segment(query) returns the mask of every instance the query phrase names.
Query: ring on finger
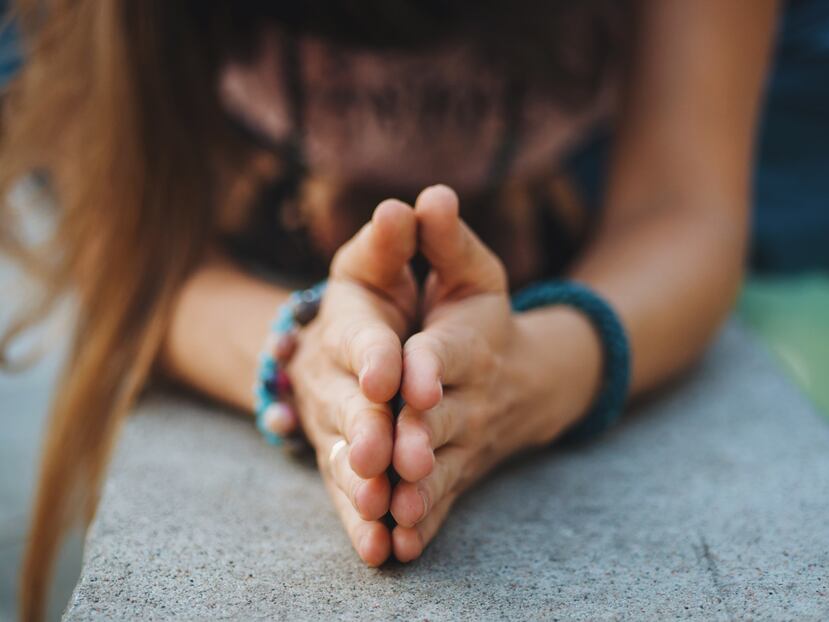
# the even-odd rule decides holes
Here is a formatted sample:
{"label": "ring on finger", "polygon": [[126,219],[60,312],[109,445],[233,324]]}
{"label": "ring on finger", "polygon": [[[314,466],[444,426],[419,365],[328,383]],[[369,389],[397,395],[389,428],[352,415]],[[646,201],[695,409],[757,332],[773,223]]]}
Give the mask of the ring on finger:
{"label": "ring on finger", "polygon": [[332,447],[329,456],[329,463],[333,464],[341,451],[347,446],[347,442],[343,439],[339,439]]}

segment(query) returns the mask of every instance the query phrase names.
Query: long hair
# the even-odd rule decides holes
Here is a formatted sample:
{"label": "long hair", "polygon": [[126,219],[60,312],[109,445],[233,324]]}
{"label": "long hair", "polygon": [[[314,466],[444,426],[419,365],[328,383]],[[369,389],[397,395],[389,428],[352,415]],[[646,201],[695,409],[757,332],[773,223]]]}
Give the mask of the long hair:
{"label": "long hair", "polygon": [[[0,170],[0,195],[6,196],[15,181],[34,171],[46,179],[59,203],[57,232],[47,246],[33,253],[18,237],[4,203],[0,237],[4,248],[21,258],[45,286],[35,320],[68,288],[76,298],[77,322],[67,364],[59,383],[48,424],[30,534],[22,571],[20,611],[24,619],[42,618],[44,596],[61,534],[81,511],[91,517],[100,478],[119,422],[149,373],[167,324],[174,293],[203,251],[212,233],[216,200],[222,193],[214,181],[233,150],[221,134],[222,120],[211,96],[216,59],[208,38],[209,24],[197,24],[176,14],[185,4],[153,0],[137,2],[99,2],[95,0],[29,0],[18,3],[17,21],[26,35],[26,67],[5,97]],[[13,325],[2,343],[4,356],[12,338],[26,328],[26,321]]]}
{"label": "long hair", "polygon": [[[23,35],[25,66],[4,93],[0,137],[0,197],[5,197],[20,179],[35,174],[55,196],[57,227],[49,243],[33,249],[19,234],[6,200],[0,201],[0,248],[17,258],[43,286],[37,304],[8,329],[0,342],[0,362],[10,368],[9,348],[13,340],[47,313],[61,296],[70,292],[75,302],[76,323],[68,361],[58,385],[46,431],[31,528],[22,573],[20,606],[23,619],[40,619],[55,554],[67,527],[81,516],[88,521],[94,511],[98,487],[120,422],[149,376],[167,328],[176,293],[216,235],[220,210],[238,180],[249,174],[253,148],[243,143],[222,109],[216,87],[220,68],[230,54],[243,58],[255,51],[256,31],[266,19],[289,33],[309,33],[371,47],[428,44],[421,32],[436,37],[464,31],[489,43],[481,51],[500,59],[503,22],[496,18],[494,1],[477,3],[477,15],[468,15],[469,3],[407,0],[319,0],[303,2],[192,0],[17,0],[14,18]],[[536,67],[565,94],[590,90],[596,76],[566,54],[544,55],[542,64],[512,62],[513,67]],[[541,19],[524,19],[514,25],[515,32],[538,28]],[[538,2],[538,7],[565,7],[570,2]],[[554,42],[557,36],[539,32],[539,38]]]}

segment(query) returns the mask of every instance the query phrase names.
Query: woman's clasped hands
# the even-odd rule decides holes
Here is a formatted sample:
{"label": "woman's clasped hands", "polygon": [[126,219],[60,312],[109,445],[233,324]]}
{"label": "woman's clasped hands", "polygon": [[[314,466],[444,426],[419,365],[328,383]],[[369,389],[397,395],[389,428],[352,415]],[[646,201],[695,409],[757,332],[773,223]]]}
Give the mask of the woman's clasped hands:
{"label": "woman's clasped hands", "polygon": [[[413,207],[391,198],[378,205],[370,222],[337,252],[332,262],[328,285],[318,317],[299,334],[298,348],[288,368],[301,425],[313,448],[324,480],[356,552],[369,565],[380,565],[391,555],[404,562],[416,559],[433,538],[459,494],[503,459],[519,450],[549,442],[573,421],[580,408],[578,399],[572,408],[554,408],[555,388],[539,370],[531,353],[537,347],[531,331],[511,311],[506,272],[501,262],[460,219],[458,196],[447,186],[433,186],[421,192]],[[418,251],[429,263],[430,271],[423,287],[419,289],[409,263]],[[400,413],[393,413],[389,402],[399,393],[405,403]],[[392,488],[388,474],[391,466],[401,478]],[[397,524],[390,530],[382,519],[389,511]]]}

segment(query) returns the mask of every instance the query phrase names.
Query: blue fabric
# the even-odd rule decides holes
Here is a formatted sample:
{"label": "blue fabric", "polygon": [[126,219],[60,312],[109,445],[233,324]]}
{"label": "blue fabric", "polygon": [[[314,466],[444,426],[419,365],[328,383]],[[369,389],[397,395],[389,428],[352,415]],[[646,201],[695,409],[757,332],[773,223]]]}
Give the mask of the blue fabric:
{"label": "blue fabric", "polygon": [[1,89],[17,71],[22,63],[19,51],[19,44],[17,31],[12,22],[8,21],[7,14],[8,4],[6,0],[0,0],[0,87]]}
{"label": "blue fabric", "polygon": [[[751,264],[755,270],[767,272],[792,272],[813,269],[829,269],[829,0],[790,0],[784,11],[759,134],[757,158],[753,185],[754,195]],[[608,134],[599,133],[572,157],[568,165],[584,191],[588,205],[595,210],[601,205],[609,141]]]}
{"label": "blue fabric", "polygon": [[829,0],[791,0],[785,13],[774,67],[769,86],[759,144],[759,157],[754,186],[756,206],[754,214],[753,263],[757,269],[785,271],[819,267],[829,269]]}

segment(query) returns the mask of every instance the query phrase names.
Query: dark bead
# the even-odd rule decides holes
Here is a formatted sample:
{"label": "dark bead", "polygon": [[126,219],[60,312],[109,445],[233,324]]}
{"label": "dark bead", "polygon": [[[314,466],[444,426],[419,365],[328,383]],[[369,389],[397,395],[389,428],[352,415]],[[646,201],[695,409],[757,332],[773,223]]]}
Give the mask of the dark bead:
{"label": "dark bead", "polygon": [[286,373],[282,370],[279,370],[276,375],[275,384],[276,395],[284,397],[292,392],[292,385],[290,380]]}
{"label": "dark bead", "polygon": [[301,326],[305,326],[315,318],[319,311],[321,300],[319,293],[312,290],[305,290],[300,296],[300,300],[294,305],[293,312],[294,319],[297,324]]}

